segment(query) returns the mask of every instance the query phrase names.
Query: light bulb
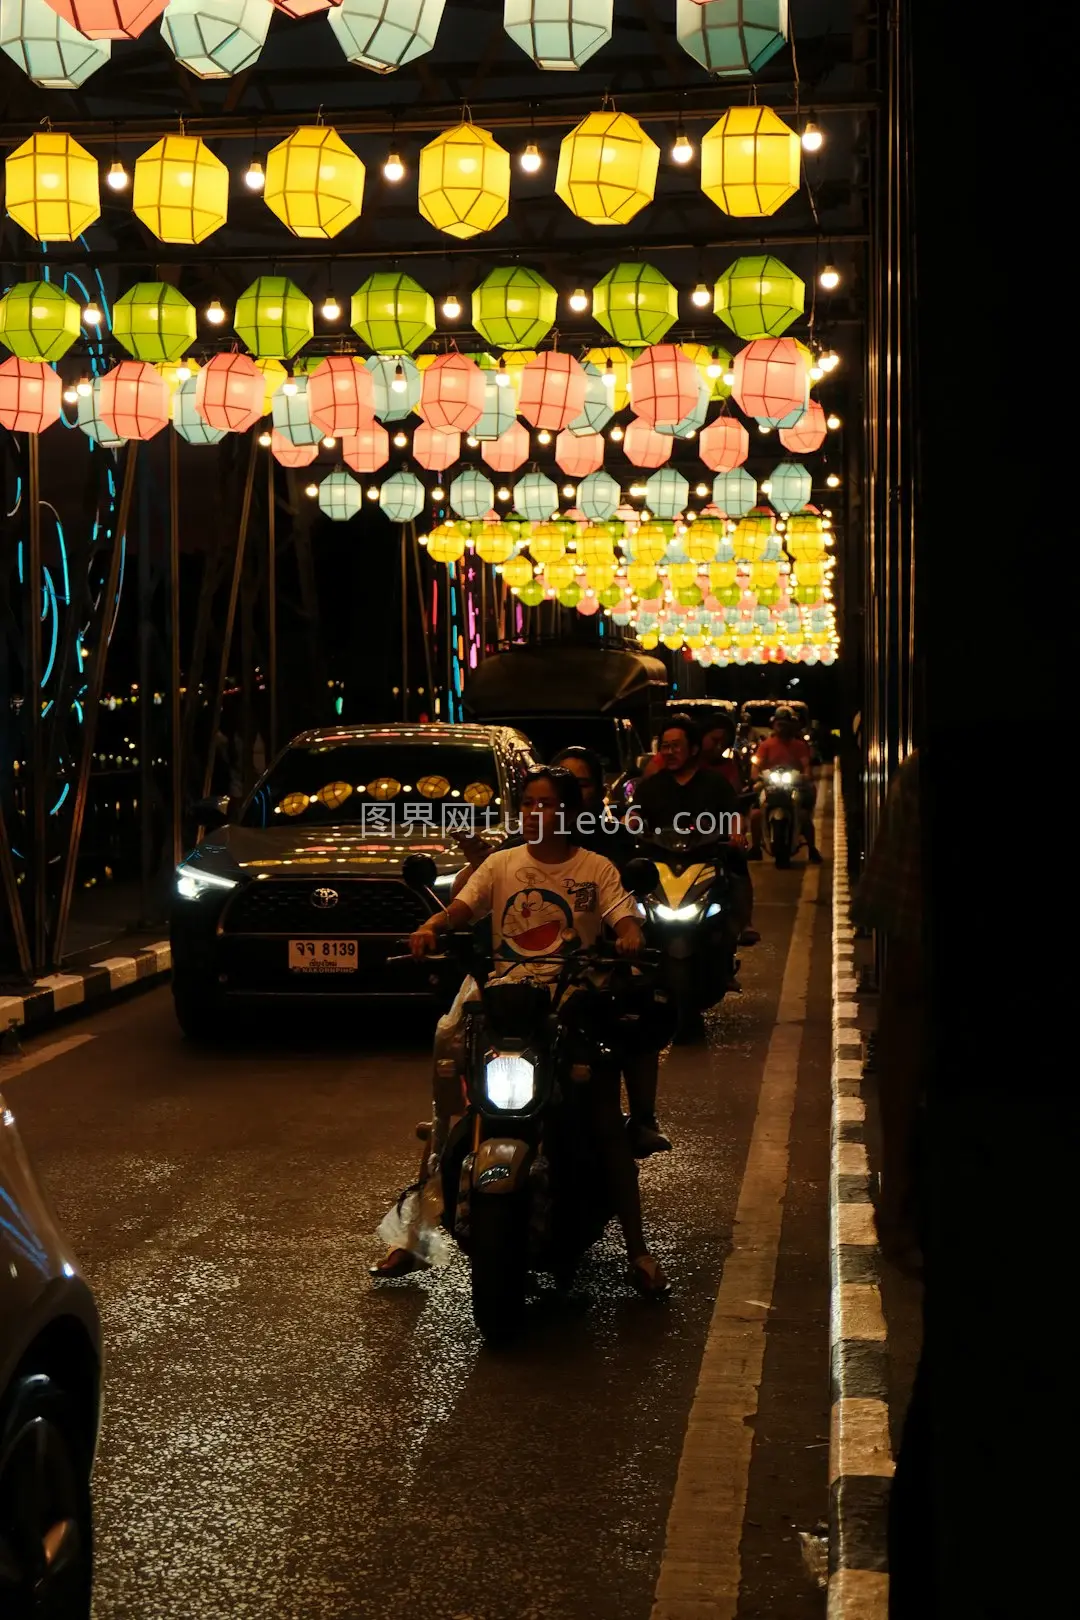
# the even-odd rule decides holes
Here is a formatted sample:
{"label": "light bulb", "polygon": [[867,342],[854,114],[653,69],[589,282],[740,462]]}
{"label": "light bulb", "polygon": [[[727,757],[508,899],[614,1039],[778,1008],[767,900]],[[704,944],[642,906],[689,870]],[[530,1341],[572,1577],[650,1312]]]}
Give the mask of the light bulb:
{"label": "light bulb", "polygon": [[269,448],[272,443],[272,434],[268,431],[263,431],[258,438],[258,443],[265,448]]}
{"label": "light bulb", "polygon": [[208,305],[205,312],[205,317],[208,322],[214,325],[221,325],[226,320],[226,313],[219,300],[215,298]]}
{"label": "light bulb", "polygon": [[318,494],[318,485],[314,483],[309,483],[305,489],[305,494],[310,498],[317,498]]}
{"label": "light bulb", "polygon": [[833,265],[826,265],[819,274],[819,283],[822,288],[829,291],[835,290],[839,286],[841,278],[840,273]]}
{"label": "light bulb", "polygon": [[496,374],[496,382],[498,386],[505,387],[509,385],[510,379],[506,366],[505,359],[500,358],[499,364],[499,368]]}
{"label": "light bulb", "polygon": [[331,449],[335,447],[337,441],[333,435],[326,434],[321,441],[324,448]]}
{"label": "light bulb", "polygon": [[185,361],[181,361],[176,368],[175,375],[178,382],[184,382],[190,379],[193,374],[190,365]]}
{"label": "light bulb", "polygon": [[244,176],[246,186],[253,191],[263,191],[265,184],[265,175],[263,167],[260,161],[253,158]]}
{"label": "light bulb", "polygon": [[467,446],[474,449],[478,447],[479,441],[474,434],[468,434],[466,441]]}
{"label": "light bulb", "polygon": [[106,182],[111,189],[118,192],[126,189],[130,182],[130,177],[123,163],[118,159],[113,161],[106,177]]}
{"label": "light bulb", "polygon": [[840,479],[838,475],[833,472],[826,477],[826,483],[829,488],[835,488],[839,487]]}
{"label": "light bulb", "polygon": [[616,385],[616,377],[612,360],[609,356],[606,361],[604,374],[602,379],[604,386],[610,389],[614,389]]}
{"label": "light bulb", "polygon": [[771,423],[763,422],[758,423],[759,432],[764,435],[770,433],[772,429]]}
{"label": "light bulb", "polygon": [[586,311],[589,305],[589,300],[585,290],[579,287],[568,297],[568,303],[571,310],[578,313]]}
{"label": "light bulb", "polygon": [[551,444],[551,433],[546,429],[541,429],[537,436],[538,442],[543,445]]}
{"label": "light bulb", "polygon": [[102,313],[100,308],[94,300],[90,300],[85,306],[82,312],[82,319],[85,324],[95,326],[100,325],[102,318]]}
{"label": "light bulb", "polygon": [[681,436],[687,441],[692,440],[697,437],[697,428],[691,427]]}
{"label": "light bulb", "polygon": [[715,349],[706,367],[706,374],[708,378],[714,380],[721,377],[723,372],[723,368]]}
{"label": "light bulb", "polygon": [[820,357],[820,363],[823,369],[827,373],[831,373],[839,364],[839,355],[834,351],[830,350]]}
{"label": "light bulb", "polygon": [[432,499],[436,501],[441,501],[445,496],[445,491],[441,485],[437,484],[431,490]]}
{"label": "light bulb", "polygon": [[405,175],[405,166],[396,150],[391,150],[383,166],[383,175],[390,183],[398,183]]}
{"label": "light bulb", "polygon": [[77,404],[79,396],[77,389],[74,385],[70,385],[64,389],[62,397],[65,403],[72,404]]}
{"label": "light bulb", "polygon": [[391,389],[396,393],[403,393],[407,391],[407,383],[402,365],[399,362],[395,367],[394,374],[391,385]]}
{"label": "light bulb", "polygon": [[722,377],[724,384],[730,388],[734,385],[735,379],[735,375],[733,370],[729,369],[723,372]]}
{"label": "light bulb", "polygon": [[691,161],[694,153],[694,148],[685,131],[680,128],[671,149],[671,159],[682,166]]}
{"label": "light bulb", "polygon": [[366,493],[367,499],[375,501],[379,499],[380,491],[378,486],[373,485],[368,487]]}
{"label": "light bulb", "polygon": [[624,432],[621,426],[617,424],[610,430],[609,438],[614,442],[618,442],[622,440],[624,436]]}
{"label": "light bulb", "polygon": [[527,173],[537,173],[542,166],[543,158],[535,142],[531,140],[523,150],[519,159],[521,168]]}
{"label": "light bulb", "polygon": [[328,321],[337,321],[341,315],[341,307],[335,296],[331,292],[325,299],[321,307],[321,316]]}
{"label": "light bulb", "polygon": [[820,365],[816,362],[809,368],[809,377],[812,382],[820,381],[825,374]]}
{"label": "light bulb", "polygon": [[826,425],[827,429],[835,431],[841,427],[841,420],[836,414],[830,414],[826,419]]}
{"label": "light bulb", "polygon": [[281,391],[283,395],[292,396],[297,393],[297,384],[295,378],[289,376],[281,385]]}
{"label": "light bulb", "polygon": [[508,501],[511,497],[511,491],[505,486],[501,486],[497,492],[497,498],[501,501]]}
{"label": "light bulb", "polygon": [[404,431],[399,430],[394,436],[393,442],[396,448],[406,448],[408,441],[407,436]]}
{"label": "light bulb", "polygon": [[563,486],[562,491],[563,496],[567,498],[573,498],[576,494],[576,489],[574,485],[568,483]]}
{"label": "light bulb", "polygon": [[695,495],[699,497],[699,498],[704,497],[709,493],[708,486],[702,483],[700,483],[695,486]]}
{"label": "light bulb", "polygon": [[824,139],[822,131],[812,122],[808,122],[802,133],[801,140],[804,150],[814,152],[820,150]]}
{"label": "light bulb", "polygon": [[706,307],[710,301],[711,297],[710,289],[705,283],[699,282],[694,288],[691,294],[691,300],[696,307]]}
{"label": "light bulb", "polygon": [[765,480],[760,486],[761,490],[767,495],[771,493],[772,489],[772,484],[770,480]]}
{"label": "light bulb", "polygon": [[455,320],[461,315],[462,307],[459,300],[455,294],[451,293],[446,296],[441,307],[443,316],[450,320]]}
{"label": "light bulb", "polygon": [[93,385],[90,378],[84,376],[76,385],[76,392],[79,397],[87,397],[91,395],[93,391]]}

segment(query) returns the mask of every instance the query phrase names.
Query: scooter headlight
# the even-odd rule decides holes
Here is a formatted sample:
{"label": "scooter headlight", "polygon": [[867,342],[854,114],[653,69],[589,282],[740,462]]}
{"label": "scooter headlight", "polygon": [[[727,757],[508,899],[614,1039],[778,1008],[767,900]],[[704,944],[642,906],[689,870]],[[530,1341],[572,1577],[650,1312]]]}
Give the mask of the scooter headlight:
{"label": "scooter headlight", "polygon": [[673,908],[663,904],[655,904],[654,911],[656,917],[663,921],[676,922],[686,922],[696,920],[702,915],[702,902],[695,902],[679,907]]}
{"label": "scooter headlight", "polygon": [[485,1068],[485,1087],[487,1098],[493,1108],[509,1112],[522,1112],[533,1099],[535,1091],[535,1071],[533,1063],[529,1059],[517,1054],[496,1054],[488,1059]]}

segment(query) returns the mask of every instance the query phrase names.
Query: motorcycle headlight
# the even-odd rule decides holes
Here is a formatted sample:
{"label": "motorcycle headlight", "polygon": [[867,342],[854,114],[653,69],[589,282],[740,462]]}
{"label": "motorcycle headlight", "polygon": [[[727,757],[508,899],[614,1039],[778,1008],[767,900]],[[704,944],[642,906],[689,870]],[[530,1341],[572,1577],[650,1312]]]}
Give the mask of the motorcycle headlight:
{"label": "motorcycle headlight", "polygon": [[510,1112],[521,1112],[532,1100],[535,1092],[533,1063],[523,1056],[515,1054],[498,1054],[488,1059],[485,1070],[485,1089],[489,1101],[494,1108]]}
{"label": "motorcycle headlight", "polygon": [[655,915],[663,921],[692,921],[700,917],[703,908],[699,901],[679,907],[674,908],[661,904],[656,904],[654,908]]}
{"label": "motorcycle headlight", "polygon": [[240,880],[214,874],[187,864],[181,864],[176,870],[176,892],[179,897],[188,900],[197,900],[208,892],[234,889]]}

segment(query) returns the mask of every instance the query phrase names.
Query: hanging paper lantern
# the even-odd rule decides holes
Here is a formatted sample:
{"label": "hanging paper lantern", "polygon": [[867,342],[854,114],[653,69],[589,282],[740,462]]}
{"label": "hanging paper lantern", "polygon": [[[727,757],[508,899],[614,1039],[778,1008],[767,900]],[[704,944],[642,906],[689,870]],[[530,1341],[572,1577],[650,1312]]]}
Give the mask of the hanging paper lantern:
{"label": "hanging paper lantern", "polygon": [[284,437],[294,444],[315,444],[322,438],[323,432],[311,419],[308,392],[308,375],[300,374],[294,376],[275,391],[272,403],[273,427]]}
{"label": "hanging paper lantern", "polygon": [[353,329],[365,344],[378,353],[392,355],[412,354],[435,330],[434,299],[412,277],[401,273],[378,272],[369,276],[353,294],[351,304],[351,323]]}
{"label": "hanging paper lantern", "polygon": [[690,524],[683,538],[684,545],[688,556],[698,564],[710,564],[715,557],[720,543],[722,532],[718,521],[705,518],[699,518]]}
{"label": "hanging paper lantern", "polygon": [[544,600],[544,585],[540,580],[534,579],[521,586],[517,592],[518,599],[525,605],[529,607],[536,607]]}
{"label": "hanging paper lantern", "polygon": [[713,486],[713,499],[716,505],[731,518],[739,518],[751,511],[757,500],[757,483],[744,468],[738,467],[733,470],[721,473],[715,478]]}
{"label": "hanging paper lantern", "polygon": [[226,167],[198,137],[177,134],[164,137],[135,161],[132,204],[134,213],[158,239],[171,243],[198,244],[225,223],[228,210],[229,175]]}
{"label": "hanging paper lantern", "polygon": [[[660,342],[678,315],[678,297],[676,289],[661,272],[648,264],[635,262],[616,265],[593,288],[593,316],[618,343],[631,348],[639,348]],[[594,358],[595,350],[587,357]]]}
{"label": "hanging paper lantern", "polygon": [[178,62],[200,79],[219,79],[233,76],[256,64],[264,44],[274,9],[269,0],[170,0],[162,18],[161,33]]}
{"label": "hanging paper lantern", "polygon": [[330,26],[347,60],[381,74],[390,73],[431,50],[434,46],[443,14],[445,0],[344,0],[330,13]]}
{"label": "hanging paper lantern", "polygon": [[465,121],[435,137],[420,152],[418,195],[420,214],[435,228],[462,240],[493,229],[507,214],[510,189],[510,156],[487,131]]}
{"label": "hanging paper lantern", "polygon": [[689,495],[689,485],[687,479],[675,469],[666,467],[653,473],[646,481],[645,487],[646,493],[645,498],[647,507],[660,518],[675,518],[686,508]]}
{"label": "hanging paper lantern", "polygon": [[170,414],[170,393],[165,381],[150,363],[126,359],[103,376],[100,398],[100,409],[103,420],[115,435],[129,439],[148,440],[168,425]]}
{"label": "hanging paper lantern", "polygon": [[562,351],[549,351],[539,355],[524,368],[518,402],[519,413],[536,428],[560,431],[583,410],[586,390],[586,376],[580,362]]}
{"label": "hanging paper lantern", "polygon": [[682,48],[706,70],[723,77],[752,77],[786,44],[788,33],[788,0],[703,0],[676,0],[676,34]]}
{"label": "hanging paper lantern", "polygon": [[244,432],[262,417],[264,402],[264,379],[254,362],[247,355],[222,353],[212,357],[197,375],[194,401],[196,410],[211,427],[236,432]]}
{"label": "hanging paper lantern", "polygon": [[654,196],[658,170],[659,148],[630,114],[605,111],[586,115],[562,141],[554,191],[575,215],[593,225],[616,225],[628,223]]}
{"label": "hanging paper lantern", "polygon": [[499,372],[508,379],[506,385],[515,400],[520,392],[521,382],[525,366],[537,358],[537,351],[530,349],[522,350],[507,350],[500,358]]}
{"label": "hanging paper lantern", "polygon": [[634,561],[654,565],[660,562],[666,552],[669,540],[667,529],[661,522],[650,520],[640,524],[631,542]]}
{"label": "hanging paper lantern", "polygon": [[464,528],[451,521],[438,525],[431,533],[428,539],[427,551],[432,560],[448,565],[460,561],[464,554],[466,546],[466,534]]}
{"label": "hanging paper lantern", "polygon": [[353,433],[342,437],[341,446],[343,461],[357,473],[370,474],[384,466],[389,458],[390,448],[389,435],[379,423],[373,422]]}
{"label": "hanging paper lantern", "polygon": [[471,429],[483,413],[485,398],[485,376],[475,363],[457,352],[437,356],[423,374],[421,398],[417,411],[428,425],[445,432]]}
{"label": "hanging paper lantern", "polygon": [[633,465],[644,468],[653,468],[661,466],[669,460],[672,449],[672,436],[661,434],[635,416],[627,426],[622,445],[624,453]]}
{"label": "hanging paper lantern", "polygon": [[529,560],[523,555],[518,555],[510,558],[502,567],[502,577],[507,586],[516,591],[533,580],[533,567]]}
{"label": "hanging paper lantern", "polygon": [[172,398],[183,382],[193,379],[201,368],[199,363],[188,357],[179,360],[167,362],[157,362],[155,367],[164,380]]}
{"label": "hanging paper lantern", "polygon": [[[731,538],[731,544],[737,560],[741,562],[755,562],[766,554],[773,533],[773,515],[760,508],[755,508],[739,519]],[[747,604],[744,598],[744,606],[755,606],[753,599]]]}
{"label": "hanging paper lantern", "polygon": [[80,334],[81,312],[78,304],[53,282],[35,280],[15,283],[0,300],[0,341],[18,358],[52,361],[60,359],[70,348]]}
{"label": "hanging paper lantern", "polygon": [[732,396],[745,414],[760,418],[782,418],[790,411],[805,408],[808,380],[805,363],[791,338],[757,339],[747,344],[735,357]]}
{"label": "hanging paper lantern", "polygon": [[342,0],[271,0],[276,9],[296,21],[329,10],[333,5],[340,4]]}
{"label": "hanging paper lantern", "polygon": [[568,432],[587,437],[600,432],[605,428],[615,413],[612,400],[613,388],[606,386],[599,368],[585,361],[582,366],[586,377],[585,401],[582,411],[568,425]]}
{"label": "hanging paper lantern", "polygon": [[47,131],[34,134],[5,159],[6,195],[5,202],[8,213],[29,235],[42,242],[73,241],[100,217],[98,160],[68,135]]}
{"label": "hanging paper lantern", "polygon": [[600,469],[603,465],[605,450],[605,441],[599,433],[575,434],[570,428],[558,434],[555,445],[555,457],[557,465],[568,477],[580,478]]}
{"label": "hanging paper lantern", "polygon": [[507,386],[500,386],[496,375],[486,369],[483,373],[484,379],[484,407],[472,430],[473,436],[483,442],[493,442],[513,425],[516,417],[515,402],[512,389]]}
{"label": "hanging paper lantern", "polygon": [[703,463],[714,472],[725,473],[733,470],[744,463],[749,453],[749,436],[745,427],[734,416],[721,416],[703,430],[699,439],[698,453]]}
{"label": "hanging paper lantern", "polygon": [[423,422],[415,431],[412,442],[412,454],[421,467],[433,471],[443,471],[460,458],[460,433],[456,431],[445,431]]}
{"label": "hanging paper lantern", "polygon": [[482,444],[481,455],[485,463],[495,472],[506,473],[517,470],[528,458],[530,447],[528,432],[523,425],[515,421],[494,440]]}
{"label": "hanging paper lantern", "polygon": [[117,300],[113,312],[113,334],[122,347],[137,359],[154,362],[176,361],[196,339],[197,323],[195,308],[177,288],[162,282],[143,282],[136,284]]}
{"label": "hanging paper lantern", "polygon": [[334,436],[354,434],[372,425],[374,414],[374,385],[370,372],[350,355],[336,355],[325,358],[308,374],[307,385],[308,410],[312,423],[327,435]]}
{"label": "hanging paper lantern", "polygon": [[582,588],[574,582],[556,591],[556,595],[561,606],[570,609],[578,608],[582,600]]}
{"label": "hanging paper lantern", "polygon": [[779,429],[779,439],[784,448],[797,453],[809,453],[819,449],[827,437],[825,412],[818,400],[810,400],[796,423]]}
{"label": "hanging paper lantern", "polygon": [[43,361],[12,356],[0,364],[0,424],[14,432],[40,433],[60,418],[62,405],[62,385],[58,374]]}
{"label": "hanging paper lantern", "polygon": [[104,449],[115,450],[120,448],[128,441],[116,432],[102,419],[100,407],[100,392],[102,377],[96,377],[93,382],[90,393],[80,396],[77,405],[77,424],[87,438]]}
{"label": "hanging paper lantern", "polygon": [[494,505],[494,487],[490,480],[475,468],[467,468],[451,482],[449,489],[449,505],[460,517],[474,520],[483,518]]}
{"label": "hanging paper lantern", "polygon": [[289,468],[296,469],[307,467],[317,460],[319,452],[318,444],[295,445],[276,430],[271,430],[271,452],[278,463]]}
{"label": "hanging paper lantern", "polygon": [[710,384],[698,375],[697,382],[697,399],[690,411],[677,421],[673,422],[658,421],[655,425],[655,430],[660,433],[681,439],[692,439],[705,424],[711,397]]}
{"label": "hanging paper lantern", "polygon": [[515,537],[506,524],[500,521],[483,522],[478,535],[474,529],[476,555],[484,562],[491,564],[504,564],[515,552]]}
{"label": "hanging paper lantern", "polygon": [[630,376],[630,386],[636,415],[652,427],[658,422],[677,422],[697,405],[699,378],[694,362],[675,344],[657,344],[645,350],[632,364]]}
{"label": "hanging paper lantern", "polygon": [[322,480],[319,486],[318,505],[324,515],[335,522],[349,521],[359,513],[363,504],[363,488],[347,470],[334,470]]}
{"label": "hanging paper lantern", "polygon": [[333,238],[360,216],[364,197],[365,165],[332,127],[320,125],[299,128],[270,150],[266,164],[263,198],[267,205],[294,235],[303,238]]}
{"label": "hanging paper lantern", "polygon": [[35,84],[48,89],[77,89],[111,57],[111,44],[106,40],[89,40],[47,4],[47,0],[0,0],[0,47]]}
{"label": "hanging paper lantern", "polygon": [[613,0],[504,0],[504,26],[508,35],[542,70],[564,71],[578,69],[611,39]]}
{"label": "hanging paper lantern", "polygon": [[599,374],[604,391],[613,412],[621,411],[629,402],[629,377],[632,358],[619,347],[597,347],[587,350],[584,362],[586,369],[593,366]]}
{"label": "hanging paper lantern", "polygon": [[422,381],[419,369],[407,355],[395,356],[372,355],[364,363],[373,380],[374,415],[383,422],[401,421],[416,408],[420,401]]}
{"label": "hanging paper lantern", "polygon": [[544,583],[549,589],[560,590],[574,583],[575,571],[575,564],[573,559],[565,557],[553,559],[544,566]]}
{"label": "hanging paper lantern", "polygon": [[559,496],[556,484],[543,473],[532,472],[519,479],[513,489],[514,509],[524,517],[536,522],[549,521],[558,509]]}
{"label": "hanging paper lantern", "polygon": [[277,389],[288,377],[288,372],[282,363],[274,358],[255,358],[254,363],[263,378],[264,389],[262,415],[267,415],[272,409],[273,396]]}
{"label": "hanging paper lantern", "polygon": [[811,474],[800,463],[782,462],[776,466],[770,475],[770,502],[781,515],[797,512],[809,502],[812,490]]}
{"label": "hanging paper lantern", "polygon": [[152,21],[162,13],[167,0],[47,0],[47,4],[64,21],[88,39],[130,39],[138,37]]}
{"label": "hanging paper lantern", "polygon": [[225,437],[226,429],[210,426],[198,409],[196,399],[198,377],[192,376],[178,386],[172,395],[171,408],[173,427],[186,442],[196,445],[211,445],[217,443]]}
{"label": "hanging paper lantern", "polygon": [[601,470],[593,473],[582,479],[577,488],[577,505],[586,518],[595,521],[601,521],[614,517],[620,503],[621,492],[618,483],[606,472]]}
{"label": "hanging paper lantern", "polygon": [[805,310],[805,286],[803,280],[773,255],[740,256],[719,278],[714,287],[714,311],[736,335],[745,340],[781,335]]}
{"label": "hanging paper lantern", "polygon": [[311,301],[289,277],[275,276],[259,276],[237,299],[234,314],[234,329],[253,354],[262,357],[289,358],[313,337],[314,313]]}
{"label": "hanging paper lantern", "polygon": [[786,550],[797,565],[824,559],[828,556],[826,541],[826,532],[820,515],[813,511],[795,513],[788,519],[783,539]]}
{"label": "hanging paper lantern", "polygon": [[400,471],[389,476],[380,487],[379,504],[385,515],[391,520],[397,522],[411,522],[422,512],[425,500],[424,486],[414,474],[404,471]]}
{"label": "hanging paper lantern", "polygon": [[552,562],[565,557],[566,551],[566,537],[561,523],[546,521],[533,526],[529,534],[527,544],[535,562],[545,567]]}
{"label": "hanging paper lantern", "polygon": [[701,140],[701,190],[723,211],[733,217],[764,217],[772,214],[798,190],[800,174],[800,141],[798,136],[767,106],[730,107]]}
{"label": "hanging paper lantern", "polygon": [[472,325],[486,341],[501,349],[512,349],[539,343],[551,329],[557,313],[557,296],[554,288],[539,272],[520,266],[494,268],[472,292]]}

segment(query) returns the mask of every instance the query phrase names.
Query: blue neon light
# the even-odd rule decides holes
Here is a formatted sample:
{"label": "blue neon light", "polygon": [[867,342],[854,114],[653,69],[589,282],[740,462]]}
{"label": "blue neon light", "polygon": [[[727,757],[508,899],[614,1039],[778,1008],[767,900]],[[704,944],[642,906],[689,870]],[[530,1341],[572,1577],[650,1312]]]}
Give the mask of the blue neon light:
{"label": "blue neon light", "polygon": [[70,783],[65,783],[59,799],[50,812],[50,815],[56,815],[65,801],[70,791]]}

